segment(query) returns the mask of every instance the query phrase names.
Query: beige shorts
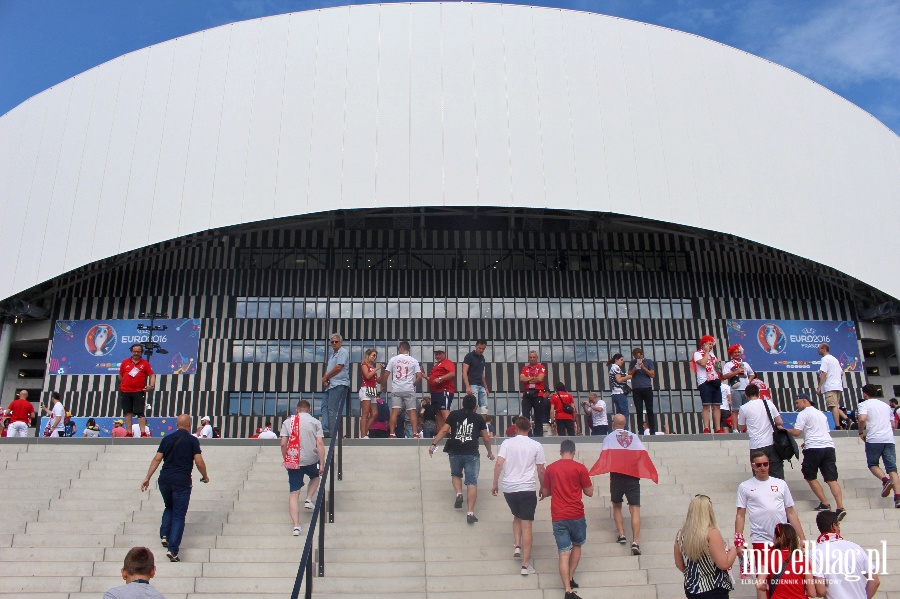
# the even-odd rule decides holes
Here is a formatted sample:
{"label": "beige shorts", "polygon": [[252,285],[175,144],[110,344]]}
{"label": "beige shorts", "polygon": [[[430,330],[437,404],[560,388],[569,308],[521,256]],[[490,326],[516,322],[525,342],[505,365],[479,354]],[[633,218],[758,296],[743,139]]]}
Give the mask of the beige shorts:
{"label": "beige shorts", "polygon": [[827,409],[836,408],[840,407],[841,391],[828,391],[824,393],[824,398]]}

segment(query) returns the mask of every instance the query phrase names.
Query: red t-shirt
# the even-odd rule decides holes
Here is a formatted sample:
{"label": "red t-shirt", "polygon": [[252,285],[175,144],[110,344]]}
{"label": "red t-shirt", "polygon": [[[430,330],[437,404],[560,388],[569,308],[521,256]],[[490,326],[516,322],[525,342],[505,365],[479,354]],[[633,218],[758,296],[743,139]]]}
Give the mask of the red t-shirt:
{"label": "red t-shirt", "polygon": [[437,378],[451,373],[455,373],[455,366],[453,362],[446,358],[434,365],[429,376],[429,390],[433,393],[440,393],[442,392],[455,393],[455,375],[440,383],[434,383],[433,380]]}
{"label": "red t-shirt", "polygon": [[[376,388],[377,379],[377,375],[370,378],[362,377],[362,383],[364,387],[372,388]],[[377,369],[372,367],[367,363],[363,362],[361,365],[362,372],[365,374],[370,374]]]}
{"label": "red t-shirt", "polygon": [[[551,404],[555,410],[555,418],[558,420],[575,420],[575,413],[574,398],[568,392],[556,392],[550,398]],[[565,403],[573,406],[573,414],[566,413],[563,409],[563,404]]]}
{"label": "red t-shirt", "polygon": [[[800,559],[796,565],[793,561],[791,553],[788,549],[772,550],[769,559],[769,569],[776,574],[781,563],[785,564],[784,572],[776,584],[773,594],[769,594],[767,589],[767,596],[771,599],[806,599],[807,595],[805,590],[804,577],[809,568],[805,560]],[[783,561],[779,562],[773,554],[781,552]],[[775,575],[771,572],[767,577],[767,585]]]}
{"label": "red t-shirt", "polygon": [[[143,359],[136,363],[131,358],[127,358],[120,366],[119,373],[121,377],[120,391],[124,393],[133,393],[142,392],[146,386],[148,376],[154,374],[151,365],[147,360]],[[133,377],[131,373],[133,369],[137,369]]]}
{"label": "red t-shirt", "polygon": [[593,486],[587,469],[584,465],[572,459],[561,459],[547,466],[545,473],[543,487],[551,491],[551,513],[552,521],[575,520],[585,517],[582,495],[584,488]]}
{"label": "red t-shirt", "polygon": [[546,376],[546,370],[545,366],[541,364],[537,364],[533,366],[526,364],[521,370],[520,375],[523,375],[527,377],[534,377],[543,374],[545,375],[545,379],[539,382],[528,383],[524,383],[524,390],[537,390],[539,396],[544,397]]}
{"label": "red t-shirt", "polygon": [[10,415],[10,422],[24,422],[28,423],[34,413],[34,409],[32,405],[29,401],[19,398],[18,398],[9,405]]}
{"label": "red t-shirt", "polygon": [[115,427],[115,425],[111,432],[111,437],[127,437],[128,432],[123,426]]}

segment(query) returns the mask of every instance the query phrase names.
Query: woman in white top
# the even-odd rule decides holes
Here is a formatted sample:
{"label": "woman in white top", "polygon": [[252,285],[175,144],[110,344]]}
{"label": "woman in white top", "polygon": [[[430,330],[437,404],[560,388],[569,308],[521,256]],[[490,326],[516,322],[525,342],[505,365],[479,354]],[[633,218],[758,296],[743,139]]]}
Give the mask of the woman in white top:
{"label": "woman in white top", "polygon": [[598,394],[591,392],[588,397],[588,401],[582,403],[585,413],[590,415],[591,419],[591,435],[607,435],[609,429],[607,411],[605,401],[600,398]]}

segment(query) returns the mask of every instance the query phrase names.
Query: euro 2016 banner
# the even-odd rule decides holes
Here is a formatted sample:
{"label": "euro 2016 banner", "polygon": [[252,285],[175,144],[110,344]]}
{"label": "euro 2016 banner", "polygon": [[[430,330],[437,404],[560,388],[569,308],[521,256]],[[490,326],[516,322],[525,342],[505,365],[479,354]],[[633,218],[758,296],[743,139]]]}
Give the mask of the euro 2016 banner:
{"label": "euro 2016 banner", "polygon": [[[82,320],[78,321],[57,321],[54,334],[49,367],[50,375],[105,375],[118,374],[120,364],[131,355],[130,346],[148,341],[148,332],[138,330],[138,324],[149,325],[149,320]],[[151,359],[151,365],[155,373],[160,375],[183,374],[192,374],[196,372],[198,357],[201,320],[197,319],[155,320],[154,326],[167,326],[166,330],[154,331],[152,341],[159,344],[166,354],[155,352]]]}
{"label": "euro 2016 banner", "polygon": [[740,344],[743,348],[745,359],[755,371],[767,372],[774,371],[801,371],[814,372],[819,370],[821,359],[817,348],[823,343],[828,343],[831,355],[838,359],[845,372],[862,370],[861,352],[854,323],[846,321],[798,321],[776,320],[728,320],[727,325],[728,345]]}

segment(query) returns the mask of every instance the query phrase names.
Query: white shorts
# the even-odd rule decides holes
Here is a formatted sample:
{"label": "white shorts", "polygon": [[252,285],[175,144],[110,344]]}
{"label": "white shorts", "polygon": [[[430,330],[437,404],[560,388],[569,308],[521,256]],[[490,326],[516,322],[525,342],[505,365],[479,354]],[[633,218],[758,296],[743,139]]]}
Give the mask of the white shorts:
{"label": "white shorts", "polygon": [[367,394],[366,391],[367,387],[361,387],[358,392],[359,402],[377,400],[379,395],[372,396]]}
{"label": "white shorts", "polygon": [[391,409],[418,410],[418,403],[416,391],[409,391],[407,392],[391,392],[390,405]]}

